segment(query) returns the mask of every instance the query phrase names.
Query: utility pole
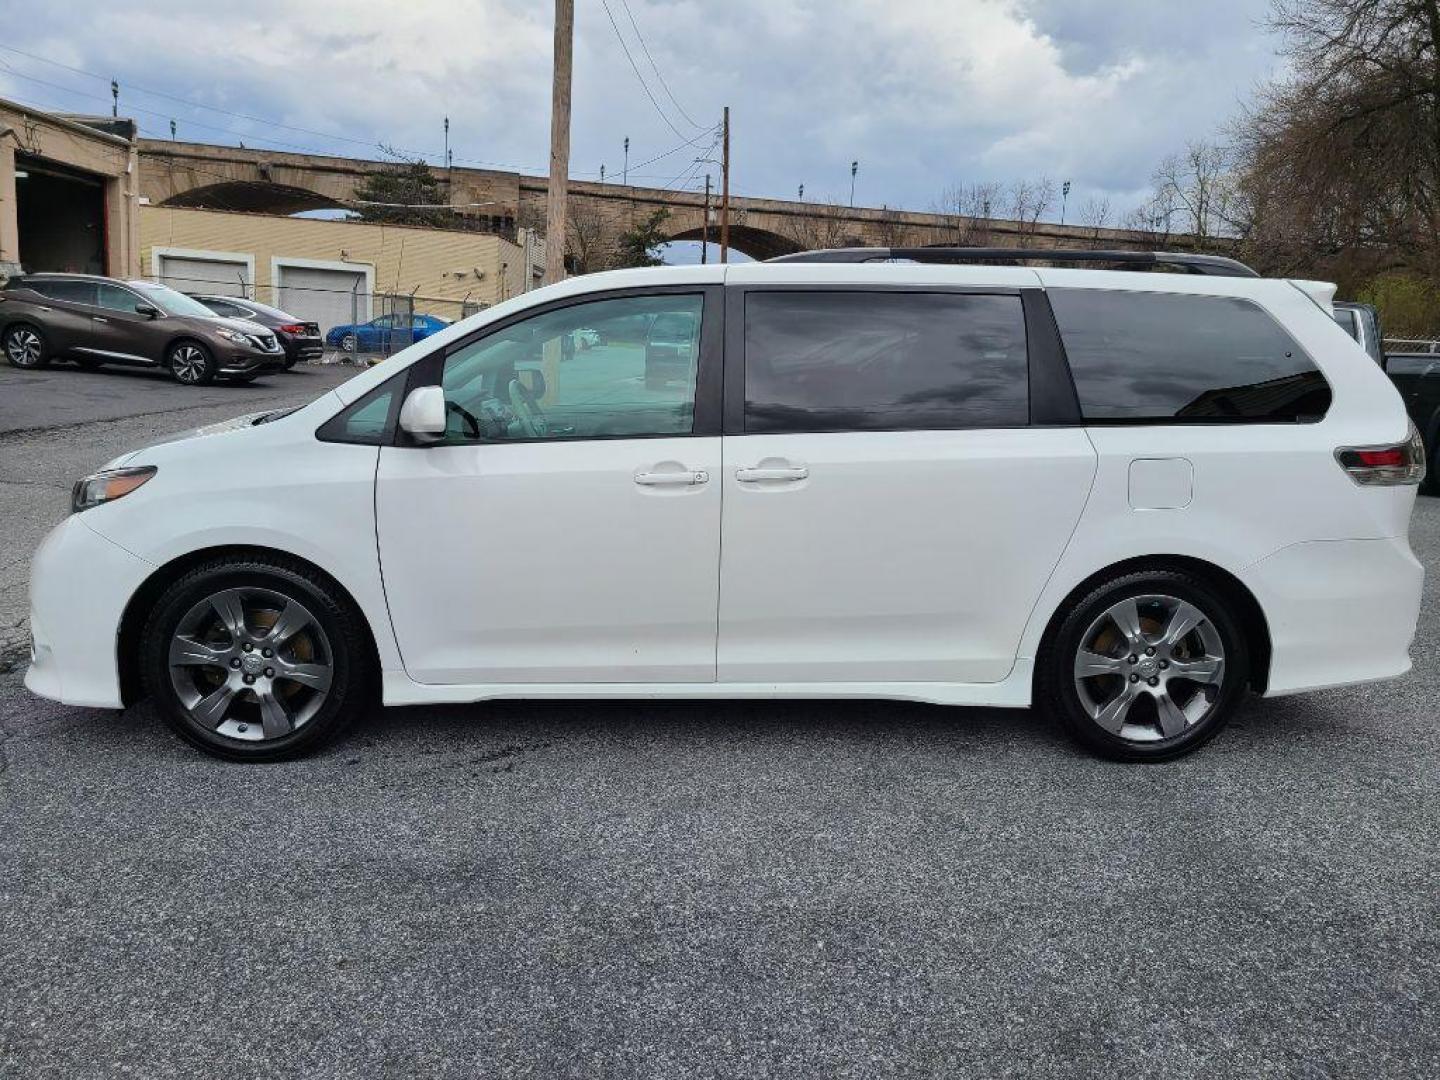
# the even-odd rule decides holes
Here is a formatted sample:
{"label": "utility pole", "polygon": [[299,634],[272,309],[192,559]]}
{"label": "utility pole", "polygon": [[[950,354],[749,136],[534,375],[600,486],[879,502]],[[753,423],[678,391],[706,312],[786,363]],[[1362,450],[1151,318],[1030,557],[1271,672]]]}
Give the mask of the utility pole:
{"label": "utility pole", "polygon": [[567,192],[570,144],[574,9],[574,0],[556,0],[555,10],[550,172],[548,188],[545,284],[553,284],[563,280],[565,273],[564,259],[567,235]]}
{"label": "utility pole", "polygon": [[722,184],[721,207],[721,264],[728,264],[730,223],[729,219],[730,207],[730,109],[728,105],[724,107],[723,120]]}
{"label": "utility pole", "polygon": [[704,207],[702,225],[702,256],[701,260],[702,266],[708,262],[709,223],[711,192],[711,174],[707,171],[705,178]]}
{"label": "utility pole", "polygon": [[630,137],[624,137],[623,146],[624,159],[622,173],[622,184],[628,186],[628,154],[630,146]]}
{"label": "utility pole", "polygon": [[117,80],[112,79],[110,88],[112,93],[112,118],[118,118],[118,105],[119,85]]}
{"label": "utility pole", "polygon": [[858,161],[852,161],[850,171],[851,175],[850,198],[849,205],[853,208],[854,204],[856,175],[858,171]]}

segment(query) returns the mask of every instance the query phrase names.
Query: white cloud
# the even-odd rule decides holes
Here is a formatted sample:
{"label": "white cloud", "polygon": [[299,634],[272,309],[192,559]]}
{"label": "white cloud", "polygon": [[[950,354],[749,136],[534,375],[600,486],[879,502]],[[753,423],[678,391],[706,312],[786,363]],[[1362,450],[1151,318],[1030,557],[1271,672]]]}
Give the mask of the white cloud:
{"label": "white cloud", "polygon": [[[745,193],[790,195],[802,181],[812,197],[848,194],[850,160],[861,160],[858,202],[926,207],[954,181],[1046,176],[1076,180],[1072,201],[1094,191],[1130,198],[1162,155],[1217,128],[1271,64],[1270,44],[1253,23],[1265,0],[1216,0],[1205,5],[1156,4],[1153,0],[694,0],[628,0],[630,10],[676,98],[701,125],[717,121],[722,103],[735,110],[735,187]],[[122,104],[151,132],[167,135],[172,114],[183,138],[292,145],[365,156],[379,142],[440,157],[442,116],[449,115],[456,160],[543,168],[547,158],[552,5],[534,0],[411,0],[404,4],[342,0],[254,0],[226,11],[176,0],[137,0],[121,7],[93,0],[38,7],[20,0],[0,0],[1,43],[102,75],[91,79],[0,50],[0,93],[64,109],[107,111],[109,75],[122,81]],[[644,96],[599,0],[579,0],[572,165],[576,174],[621,173],[621,139],[631,136],[633,165],[680,142]],[[635,36],[622,0],[607,0],[634,58],[675,127],[694,134],[665,94]],[[137,86],[319,132],[347,135],[347,143],[196,109],[138,92]],[[635,170],[642,182],[675,180],[691,167],[695,148]],[[60,92],[34,79],[73,88]]]}

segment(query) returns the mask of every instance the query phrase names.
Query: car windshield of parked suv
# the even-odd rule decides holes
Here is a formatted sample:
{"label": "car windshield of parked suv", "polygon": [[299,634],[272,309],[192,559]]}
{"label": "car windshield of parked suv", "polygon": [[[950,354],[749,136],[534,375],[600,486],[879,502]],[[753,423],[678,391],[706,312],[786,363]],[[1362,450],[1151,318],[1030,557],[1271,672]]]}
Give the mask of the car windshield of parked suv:
{"label": "car windshield of parked suv", "polygon": [[153,283],[136,283],[131,286],[163,312],[175,316],[195,316],[207,318],[217,318],[216,314],[202,303],[167,286]]}

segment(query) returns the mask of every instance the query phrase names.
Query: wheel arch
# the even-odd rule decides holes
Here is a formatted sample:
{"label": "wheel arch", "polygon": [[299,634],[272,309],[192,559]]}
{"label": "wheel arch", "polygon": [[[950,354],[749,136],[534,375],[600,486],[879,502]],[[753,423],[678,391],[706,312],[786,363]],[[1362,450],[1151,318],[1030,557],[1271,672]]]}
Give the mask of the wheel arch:
{"label": "wheel arch", "polygon": [[375,632],[364,608],[347,588],[331,574],[310,560],[291,551],[259,545],[219,545],[197,549],[176,557],[155,569],[134,592],[125,606],[117,633],[117,663],[122,703],[128,707],[144,697],[140,669],[141,637],[147,617],[166,588],[194,567],[217,558],[277,560],[301,564],[324,580],[342,602],[350,606],[364,628],[368,657],[377,673],[381,666]]}
{"label": "wheel arch", "polygon": [[1073,604],[1105,581],[1127,574],[1149,570],[1182,572],[1202,580],[1231,603],[1243,630],[1250,655],[1250,684],[1255,691],[1263,693],[1268,683],[1272,648],[1269,624],[1259,603],[1249,588],[1231,572],[1211,562],[1191,556],[1168,554],[1129,557],[1094,572],[1070,590],[1050,614],[1041,639],[1040,653],[1044,652]]}

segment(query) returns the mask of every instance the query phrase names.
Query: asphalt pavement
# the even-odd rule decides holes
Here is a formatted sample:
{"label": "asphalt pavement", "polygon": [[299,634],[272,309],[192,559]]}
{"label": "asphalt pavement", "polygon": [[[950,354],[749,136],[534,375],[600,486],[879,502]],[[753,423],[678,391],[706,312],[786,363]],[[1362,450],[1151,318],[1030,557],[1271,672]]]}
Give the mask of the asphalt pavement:
{"label": "asphalt pavement", "polygon": [[[0,1077],[260,1077],[1422,1077],[1440,1074],[1440,697],[1440,628],[1433,588],[1440,557],[1440,500],[1425,498],[1415,515],[1413,544],[1432,571],[1411,676],[1392,683],[1249,704],[1234,724],[1199,755],[1156,767],[1120,766],[1085,757],[1035,713],[880,703],[514,703],[385,711],[319,757],[261,768],[208,760],[170,736],[145,704],[120,714],[58,706],[27,695],[15,656],[0,689]],[[339,375],[316,370],[196,397],[56,368],[43,394],[0,368],[0,627],[23,614],[23,567],[75,476],[147,438],[321,391]]]}

